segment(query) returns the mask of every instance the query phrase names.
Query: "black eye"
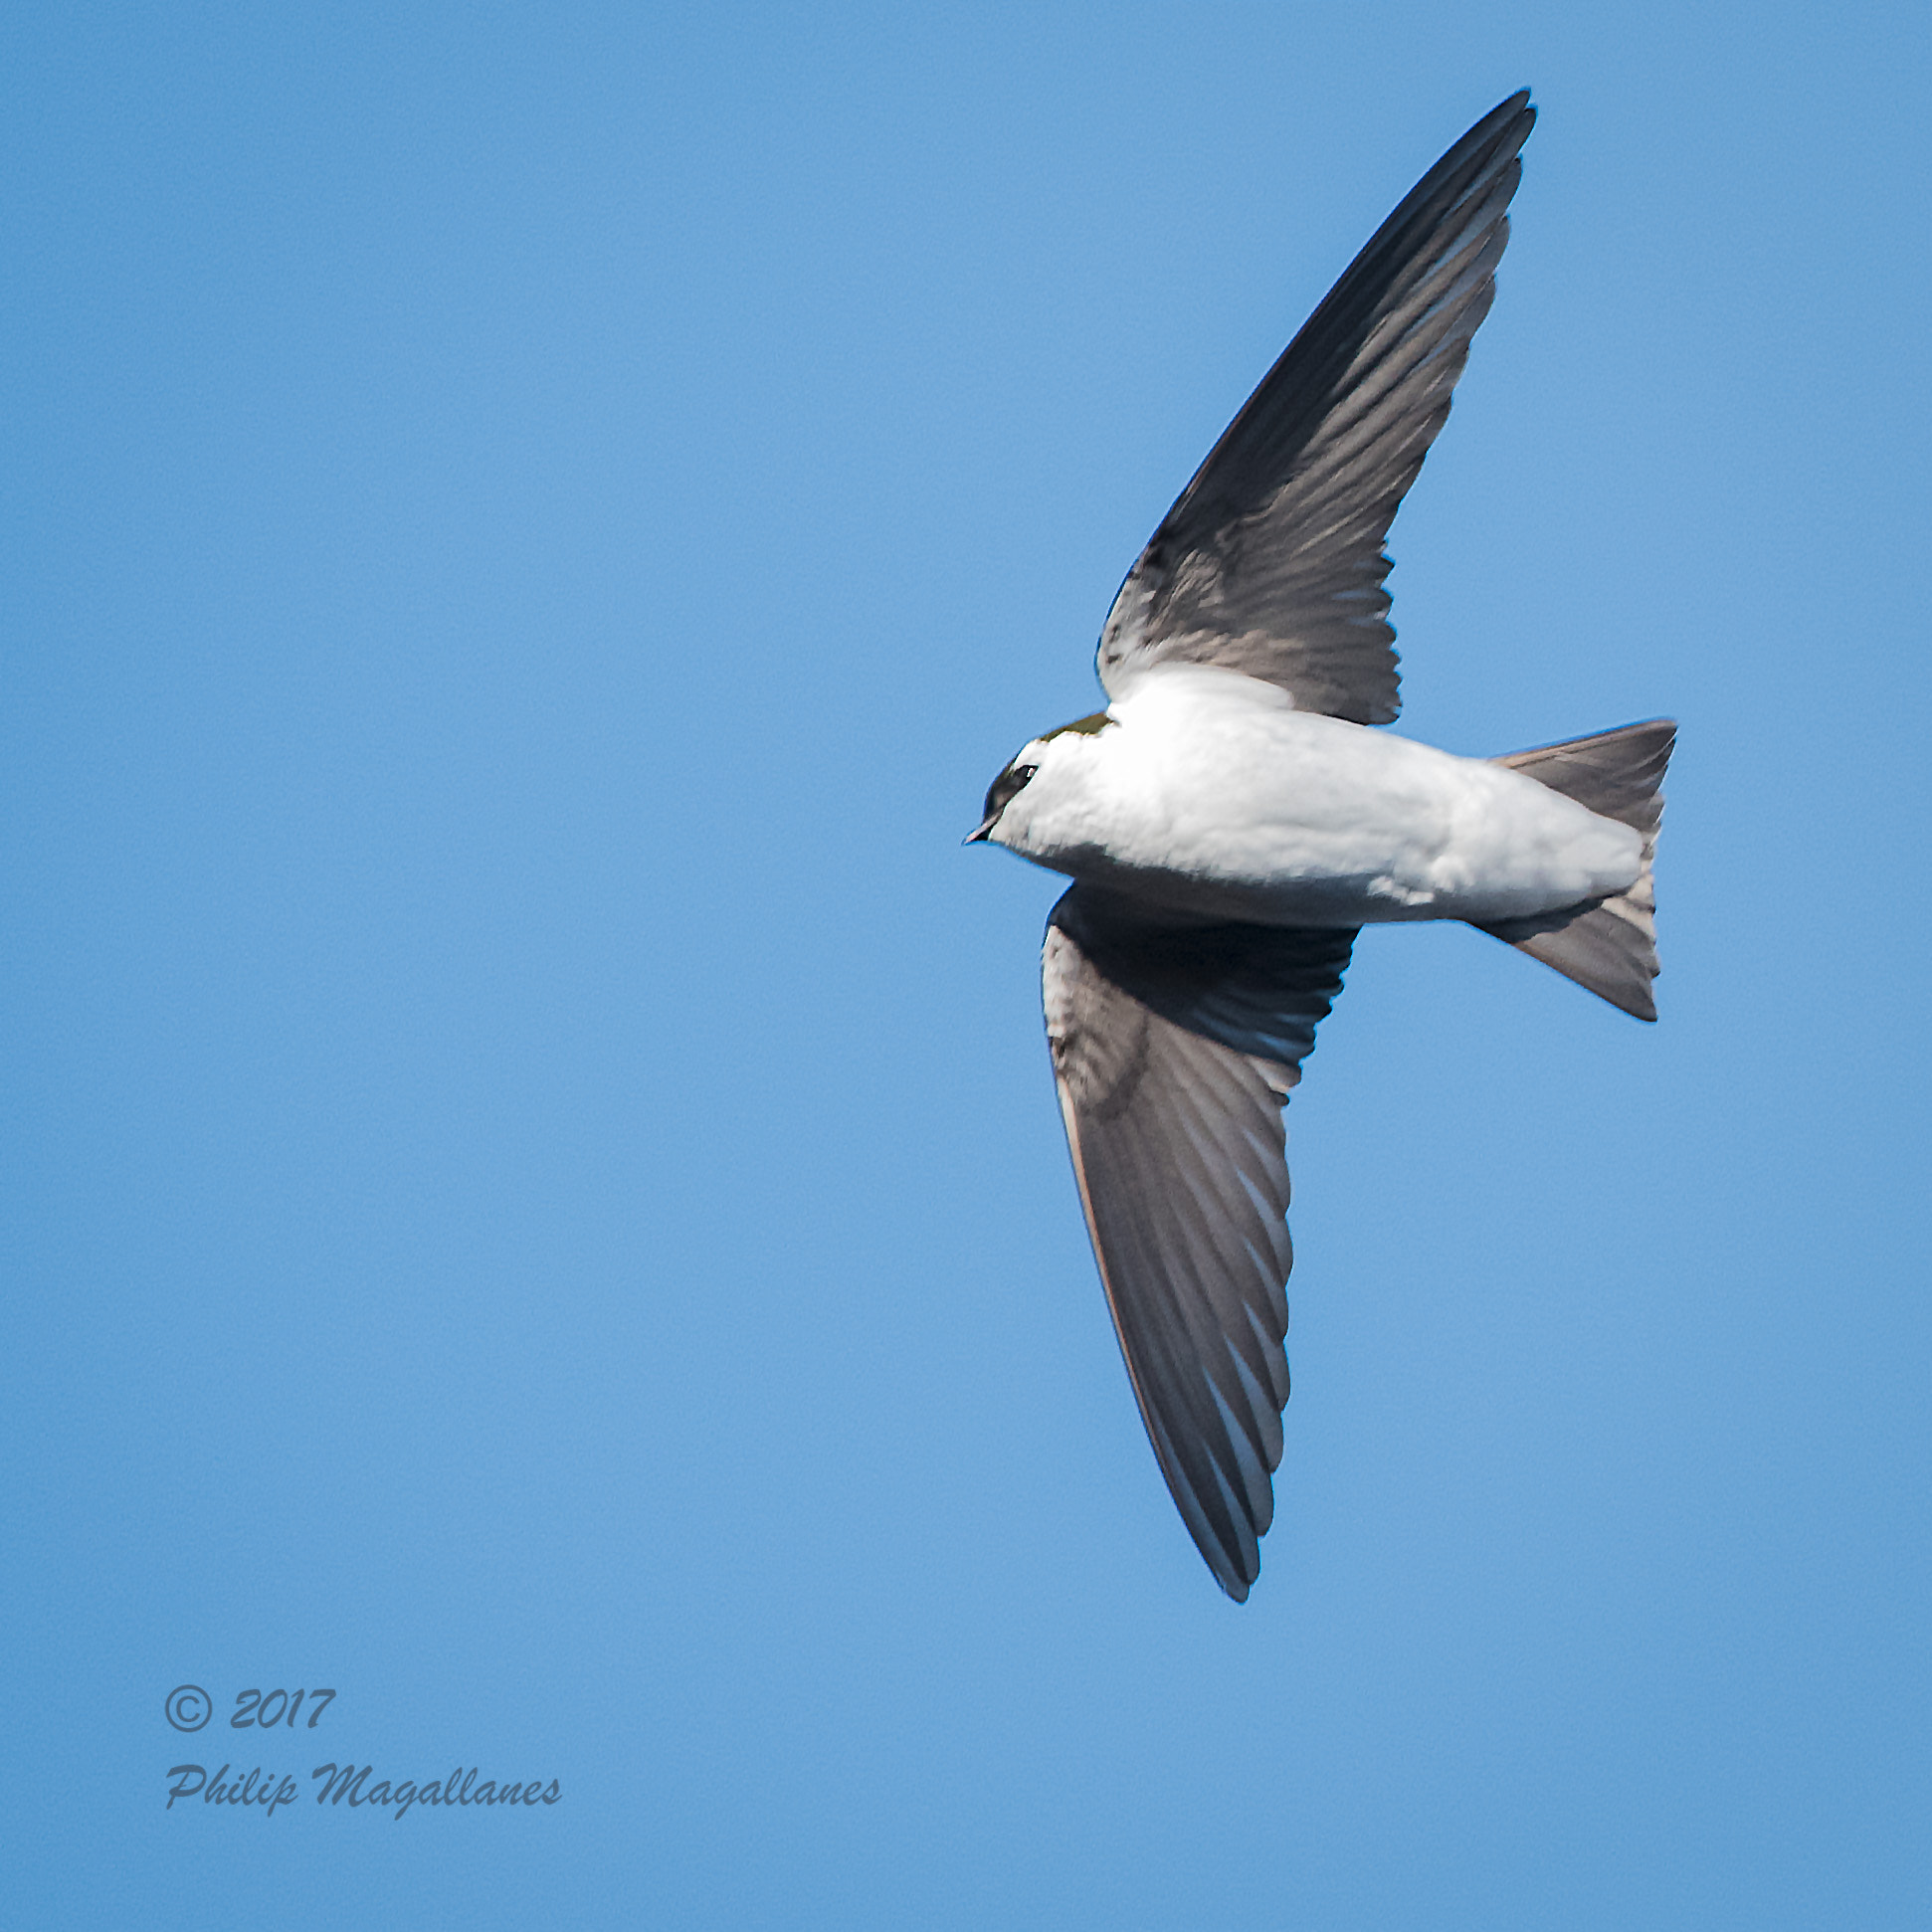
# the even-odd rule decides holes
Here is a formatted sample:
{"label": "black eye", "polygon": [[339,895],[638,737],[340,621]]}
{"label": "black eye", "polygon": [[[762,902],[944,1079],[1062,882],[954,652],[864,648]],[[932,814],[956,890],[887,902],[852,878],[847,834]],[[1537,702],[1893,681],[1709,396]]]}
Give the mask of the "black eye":
{"label": "black eye", "polygon": [[984,808],[985,821],[992,822],[1011,800],[1037,773],[1038,767],[1034,765],[1019,765],[1010,767],[998,776],[987,793]]}

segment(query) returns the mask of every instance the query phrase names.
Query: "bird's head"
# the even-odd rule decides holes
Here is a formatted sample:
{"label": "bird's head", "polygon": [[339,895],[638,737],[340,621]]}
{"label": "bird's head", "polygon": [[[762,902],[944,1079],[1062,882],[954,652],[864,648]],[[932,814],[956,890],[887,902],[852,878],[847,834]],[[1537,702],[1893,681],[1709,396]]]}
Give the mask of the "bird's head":
{"label": "bird's head", "polygon": [[1035,841],[1028,836],[1037,821],[1059,804],[1068,803],[1069,788],[1080,786],[1093,739],[1116,722],[1108,712],[1099,712],[1062,726],[1027,743],[995,778],[985,797],[982,823],[964,843],[992,841],[1032,857]]}

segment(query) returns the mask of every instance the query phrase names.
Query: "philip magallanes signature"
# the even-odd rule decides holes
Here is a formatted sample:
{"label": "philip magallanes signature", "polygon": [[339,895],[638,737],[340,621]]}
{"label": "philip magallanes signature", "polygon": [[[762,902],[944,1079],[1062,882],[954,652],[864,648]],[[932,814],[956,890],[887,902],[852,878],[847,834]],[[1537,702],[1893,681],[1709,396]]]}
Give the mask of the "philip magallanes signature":
{"label": "philip magallanes signature", "polygon": [[[374,1776],[374,1766],[327,1763],[310,1771],[309,1778],[319,1782],[315,1804],[390,1811],[398,1821],[418,1805],[498,1808],[552,1806],[561,1799],[558,1781],[501,1782],[479,1779],[479,1769],[459,1767],[446,1778],[424,1782],[379,1780],[363,1788]],[[166,1811],[176,1802],[199,1798],[204,1805],[259,1807],[267,1817],[294,1800],[298,1789],[292,1777],[254,1769],[230,1779],[226,1763],[211,1778],[200,1764],[170,1767]]]}

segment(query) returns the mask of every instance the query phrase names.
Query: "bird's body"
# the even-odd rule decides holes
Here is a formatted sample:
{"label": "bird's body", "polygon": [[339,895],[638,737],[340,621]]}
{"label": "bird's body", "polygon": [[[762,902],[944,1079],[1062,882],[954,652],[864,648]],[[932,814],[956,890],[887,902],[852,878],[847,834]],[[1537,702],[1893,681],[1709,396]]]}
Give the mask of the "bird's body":
{"label": "bird's body", "polygon": [[1271,1515],[1286,1393],[1287,1173],[1281,1108],[1337,993],[1360,927],[1427,919],[1467,921],[1533,955],[1637,1018],[1655,1018],[1652,863],[1674,726],[1660,719],[1496,759],[1462,758],[1381,730],[1400,708],[1383,539],[1437,433],[1492,290],[1533,111],[1524,93],[1504,101],[1445,153],[1371,240],[1256,389],[1157,528],[1117,594],[1097,654],[1108,709],[1030,741],[992,783],[975,841],[992,841],[1075,880],[1052,911],[1042,962],[1047,1034],[1080,1200],[1133,1389],[1164,1476],[1202,1556],[1231,1597],[1247,1597]]}
{"label": "bird's body", "polygon": [[1336,926],[1434,919],[1494,923],[1548,912],[1626,891],[1642,869],[1642,836],[1500,763],[1457,756],[1401,736],[1295,708],[1279,687],[1220,667],[1181,664],[1150,669],[1100,716],[1033,742],[1017,758],[1037,770],[1002,813],[988,838],[1043,866],[1146,903],[1198,917],[1285,926]]}

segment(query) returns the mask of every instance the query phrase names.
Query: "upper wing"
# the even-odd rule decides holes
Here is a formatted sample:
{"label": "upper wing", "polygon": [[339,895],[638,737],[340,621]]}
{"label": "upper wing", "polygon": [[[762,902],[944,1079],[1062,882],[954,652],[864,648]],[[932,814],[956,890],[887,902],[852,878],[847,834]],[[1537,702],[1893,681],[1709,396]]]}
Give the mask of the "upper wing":
{"label": "upper wing", "polygon": [[1393,516],[1447,416],[1470,341],[1493,298],[1493,274],[1508,238],[1507,207],[1521,173],[1517,154],[1535,119],[1525,91],[1498,105],[1442,157],[1369,242],[1256,390],[1169,512],[1122,585],[1102,633],[1097,662],[1101,683],[1115,696],[1142,669],[1178,659],[1226,666],[1287,688],[1297,707],[1368,724],[1390,722],[1400,706],[1383,544]]}
{"label": "upper wing", "polygon": [[1054,908],[1042,964],[1047,1027],[1066,1132],[1094,1252],[1140,1411],[1168,1486],[1199,1549],[1225,1591],[1242,1602],[1258,1573],[1258,1540],[1272,1521],[1271,1475],[1283,1450],[1279,1415],[1288,1393],[1285,1285],[1292,1257],[1285,1216],[1289,1195],[1281,1106],[1337,991],[1355,935],[1351,929],[1292,930],[1241,925],[1154,928],[1089,886],[1074,885]]}

